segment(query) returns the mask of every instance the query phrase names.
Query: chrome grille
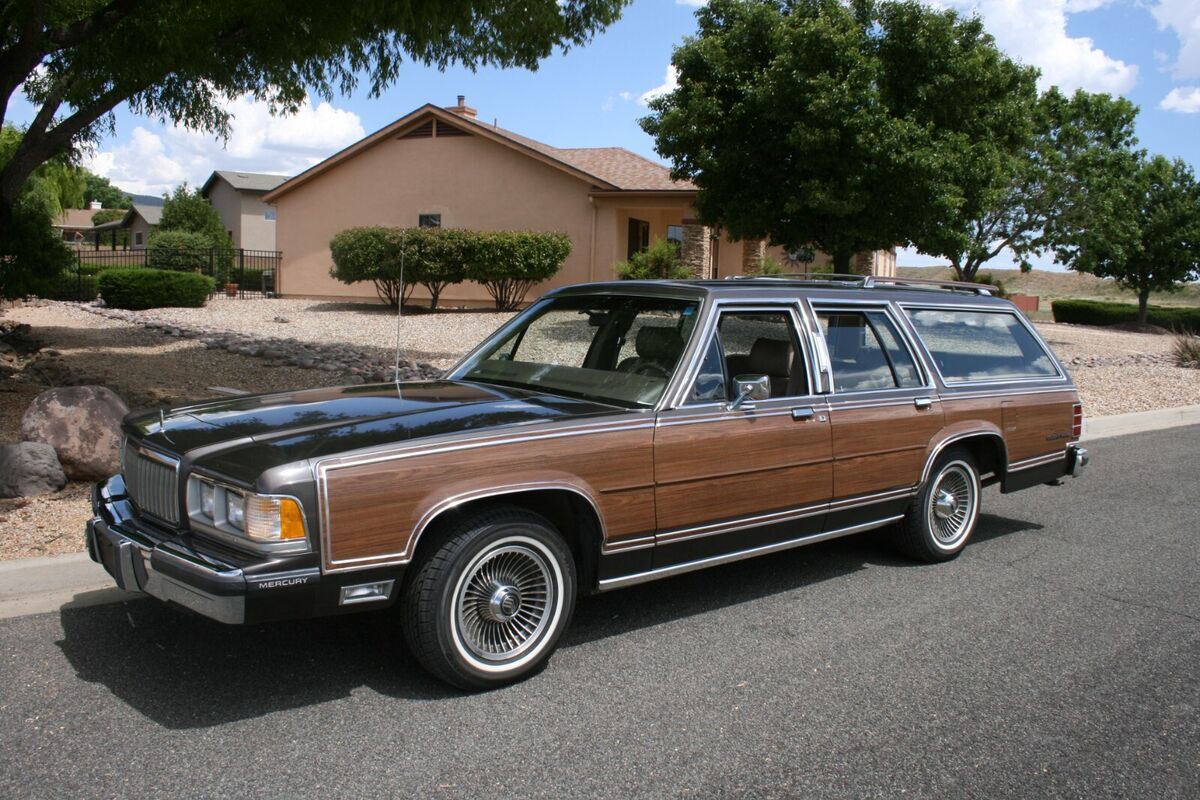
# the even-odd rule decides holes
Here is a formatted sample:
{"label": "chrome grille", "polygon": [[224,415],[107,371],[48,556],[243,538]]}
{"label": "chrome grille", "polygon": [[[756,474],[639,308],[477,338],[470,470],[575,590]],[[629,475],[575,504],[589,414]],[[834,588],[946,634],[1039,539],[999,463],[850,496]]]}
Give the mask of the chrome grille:
{"label": "chrome grille", "polygon": [[126,440],[122,454],[123,477],[128,491],[136,506],[143,512],[174,524],[179,522],[177,463],[171,457],[144,450],[132,441]]}

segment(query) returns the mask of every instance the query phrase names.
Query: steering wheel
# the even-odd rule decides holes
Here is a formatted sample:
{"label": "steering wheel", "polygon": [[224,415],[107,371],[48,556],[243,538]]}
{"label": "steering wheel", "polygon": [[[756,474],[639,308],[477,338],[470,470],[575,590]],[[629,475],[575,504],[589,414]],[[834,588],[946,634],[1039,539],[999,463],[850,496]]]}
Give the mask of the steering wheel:
{"label": "steering wheel", "polygon": [[664,380],[670,377],[667,370],[656,363],[647,361],[638,364],[634,370],[634,374],[650,377],[660,378]]}

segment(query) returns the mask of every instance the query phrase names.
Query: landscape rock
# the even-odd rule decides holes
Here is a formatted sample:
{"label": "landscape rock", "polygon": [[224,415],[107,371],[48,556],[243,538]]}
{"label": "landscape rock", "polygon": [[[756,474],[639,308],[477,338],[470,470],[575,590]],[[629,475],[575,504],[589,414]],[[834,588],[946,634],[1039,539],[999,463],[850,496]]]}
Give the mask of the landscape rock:
{"label": "landscape rock", "polygon": [[112,390],[99,386],[74,386],[51,389],[34,398],[21,420],[21,435],[26,441],[45,443],[53,448],[67,476],[74,479],[97,479],[106,477],[119,471],[119,441],[121,420],[128,411],[126,404]]}
{"label": "landscape rock", "polygon": [[16,498],[51,493],[61,490],[68,480],[53,447],[41,442],[0,443],[0,498]]}

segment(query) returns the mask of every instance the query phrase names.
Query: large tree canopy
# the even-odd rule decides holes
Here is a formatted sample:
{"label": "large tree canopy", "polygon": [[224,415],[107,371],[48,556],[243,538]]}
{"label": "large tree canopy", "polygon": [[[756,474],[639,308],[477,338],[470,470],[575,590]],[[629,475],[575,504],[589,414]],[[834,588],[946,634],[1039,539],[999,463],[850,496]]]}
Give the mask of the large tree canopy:
{"label": "large tree canopy", "polygon": [[127,101],[133,111],[220,134],[228,133],[229,119],[221,100],[249,93],[283,111],[296,109],[310,90],[324,97],[353,89],[362,79],[374,95],[397,79],[405,60],[443,68],[452,64],[534,67],[555,48],[583,43],[617,18],[627,0],[356,0],[347,3],[316,0],[22,0],[0,4],[0,115],[20,88],[37,109],[18,146],[0,170],[0,245],[2,249],[14,202],[32,171],[52,157],[94,140],[112,125],[111,109]]}
{"label": "large tree canopy", "polygon": [[1178,291],[1182,282],[1200,280],[1200,186],[1187,163],[1156,156],[1138,158],[1122,170],[1108,170],[1105,181],[1091,184],[1086,197],[1071,208],[1072,219],[1064,227],[1055,246],[1056,259],[1072,268],[1115,280],[1139,295],[1139,322],[1146,322],[1149,296],[1154,291]]}
{"label": "large tree canopy", "polygon": [[721,226],[736,238],[765,238],[789,247],[814,244],[832,255],[837,271],[848,271],[852,254],[928,238],[983,208],[987,188],[1003,180],[1011,154],[1028,141],[1036,72],[1013,63],[999,51],[978,20],[912,2],[816,0],[713,0],[698,12],[699,32],[676,50],[672,61],[678,72],[678,88],[650,103],[653,113],[642,122],[677,177],[691,179],[701,187],[696,209],[704,222]]}
{"label": "large tree canopy", "polygon": [[997,171],[987,180],[965,186],[965,194],[974,198],[940,226],[914,237],[914,243],[922,252],[946,257],[961,280],[973,280],[981,266],[1007,248],[1023,262],[1052,248],[1055,241],[1071,234],[1072,208],[1087,200],[1089,186],[1101,185],[1119,175],[1136,158],[1134,129],[1137,107],[1125,99],[1080,90],[1069,97],[1052,87],[1030,110],[1033,128],[1027,144],[1011,152],[998,152],[992,165]]}

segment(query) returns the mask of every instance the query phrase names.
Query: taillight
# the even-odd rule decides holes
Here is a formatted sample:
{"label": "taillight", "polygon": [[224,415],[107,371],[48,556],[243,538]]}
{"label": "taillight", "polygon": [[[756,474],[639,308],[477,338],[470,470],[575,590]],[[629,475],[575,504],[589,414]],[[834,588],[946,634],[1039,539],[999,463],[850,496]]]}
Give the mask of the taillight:
{"label": "taillight", "polygon": [[1083,415],[1081,402],[1073,405],[1073,414],[1072,437],[1075,438],[1080,438],[1082,431],[1082,427]]}

